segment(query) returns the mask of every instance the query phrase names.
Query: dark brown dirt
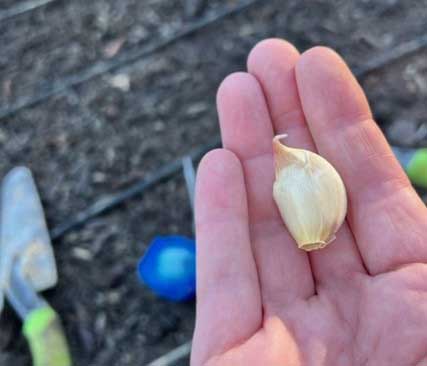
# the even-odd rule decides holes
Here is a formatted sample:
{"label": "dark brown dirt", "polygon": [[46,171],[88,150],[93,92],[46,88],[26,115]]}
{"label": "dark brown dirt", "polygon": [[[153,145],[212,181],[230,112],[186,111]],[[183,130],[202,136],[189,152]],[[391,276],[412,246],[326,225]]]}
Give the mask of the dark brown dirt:
{"label": "dark brown dirt", "polygon": [[[259,40],[268,37],[282,37],[294,42],[302,51],[318,43],[337,49],[355,70],[400,43],[424,35],[427,25],[427,1],[288,1],[270,0],[222,21],[132,64],[84,83],[79,86],[2,120],[0,124],[0,174],[4,175],[13,165],[26,164],[33,170],[40,189],[50,227],[60,224],[101,197],[126,187],[157,170],[159,166],[209,141],[218,134],[215,107],[215,93],[219,83],[228,73],[244,69],[246,55]],[[155,234],[191,234],[191,214],[182,177],[177,176],[54,242],[61,280],[56,288],[44,295],[62,316],[76,365],[142,365],[190,339],[194,323],[194,303],[174,304],[160,300],[138,283],[135,273],[136,263]],[[80,72],[94,63],[119,56],[137,48],[154,44],[195,20],[185,16],[184,1],[158,0],[93,0],[58,0],[53,3],[0,24],[0,106],[13,105],[19,98],[35,95],[59,79]],[[362,80],[379,123],[393,144],[416,146],[427,145],[427,51],[422,51],[389,65]],[[2,315],[0,330],[0,365],[28,366],[30,362],[24,339],[19,334],[19,323],[9,308]],[[238,1],[210,1],[202,17],[238,3]],[[2,0],[0,11],[16,5],[17,1]],[[129,89],[115,86],[118,77],[129,81]]]}

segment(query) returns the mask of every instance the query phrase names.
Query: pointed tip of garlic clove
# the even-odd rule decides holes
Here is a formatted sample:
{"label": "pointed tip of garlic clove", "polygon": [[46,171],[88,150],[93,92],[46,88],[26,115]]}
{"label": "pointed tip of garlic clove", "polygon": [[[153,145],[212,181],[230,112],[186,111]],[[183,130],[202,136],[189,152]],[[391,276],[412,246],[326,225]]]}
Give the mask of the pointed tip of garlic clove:
{"label": "pointed tip of garlic clove", "polygon": [[287,147],[279,141],[284,136],[280,135],[273,138],[273,149],[275,162],[276,178],[273,188],[273,196],[282,217],[289,231],[297,243],[298,247],[307,251],[323,248],[335,239],[335,234],[344,221],[347,209],[347,200],[345,188],[340,176],[333,166],[321,156],[310,151],[306,150]]}
{"label": "pointed tip of garlic clove", "polygon": [[275,164],[275,168],[276,178],[281,169],[291,164],[296,164],[305,165],[307,158],[305,155],[305,150],[300,149],[296,148],[292,148],[283,144],[280,140],[287,137],[287,134],[280,135],[276,135],[273,139],[273,151]]}

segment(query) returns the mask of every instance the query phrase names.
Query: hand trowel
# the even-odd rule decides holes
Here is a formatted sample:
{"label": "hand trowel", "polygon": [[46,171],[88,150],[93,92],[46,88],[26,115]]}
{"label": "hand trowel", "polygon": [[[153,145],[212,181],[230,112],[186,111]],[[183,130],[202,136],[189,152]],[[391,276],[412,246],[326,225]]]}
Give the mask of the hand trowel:
{"label": "hand trowel", "polygon": [[38,293],[55,286],[57,282],[57,269],[40,199],[31,173],[27,168],[17,167],[7,174],[2,183],[1,203],[0,264],[0,312],[3,307],[3,295],[23,321],[23,333],[27,339],[30,347],[34,366],[71,366],[71,361],[65,336],[58,316],[52,308]]}

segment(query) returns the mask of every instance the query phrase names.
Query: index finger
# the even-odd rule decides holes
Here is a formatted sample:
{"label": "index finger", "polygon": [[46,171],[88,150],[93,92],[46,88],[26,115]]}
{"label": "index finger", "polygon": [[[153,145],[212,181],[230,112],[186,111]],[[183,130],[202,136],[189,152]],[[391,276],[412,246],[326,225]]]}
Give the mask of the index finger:
{"label": "index finger", "polygon": [[[201,161],[198,171],[196,193],[197,270],[197,316],[192,358],[194,364],[201,365],[212,355],[221,353],[246,340],[261,327],[262,313],[257,271],[250,244],[246,192],[241,164],[234,154],[224,149],[210,151]],[[246,311],[241,311],[243,303]]]}

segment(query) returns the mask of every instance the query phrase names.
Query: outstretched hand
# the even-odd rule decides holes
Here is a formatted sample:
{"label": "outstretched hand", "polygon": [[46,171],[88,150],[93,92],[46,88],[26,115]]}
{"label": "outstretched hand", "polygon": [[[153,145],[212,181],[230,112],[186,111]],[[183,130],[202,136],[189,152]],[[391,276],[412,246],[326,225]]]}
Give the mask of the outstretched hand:
{"label": "outstretched hand", "polygon": [[[191,365],[224,366],[351,366],[367,365],[384,366],[427,366],[427,210],[411,186],[374,121],[364,93],[342,59],[329,49],[318,46],[300,55],[292,45],[282,40],[266,40],[257,45],[248,57],[248,72],[232,74],[223,82],[218,92],[218,108],[224,149],[214,150],[205,156],[199,167],[196,197],[197,266],[197,316]],[[337,234],[337,239],[325,249],[308,253],[298,250],[283,223],[272,197],[273,171],[272,140],[274,134],[288,133],[287,145],[316,151],[334,165],[346,185],[349,202],[347,220]]]}

